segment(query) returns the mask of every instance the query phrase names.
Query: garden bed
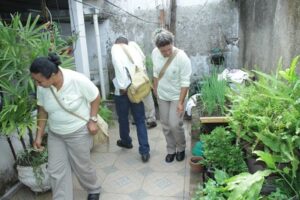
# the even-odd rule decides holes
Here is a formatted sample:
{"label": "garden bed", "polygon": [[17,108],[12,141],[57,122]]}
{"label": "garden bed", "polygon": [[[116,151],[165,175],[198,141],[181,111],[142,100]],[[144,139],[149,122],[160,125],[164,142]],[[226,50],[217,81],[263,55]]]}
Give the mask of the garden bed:
{"label": "garden bed", "polygon": [[206,124],[219,123],[228,123],[229,119],[228,121],[228,117],[222,116],[214,116],[216,117],[212,116],[214,117],[200,117],[200,121],[202,124]]}

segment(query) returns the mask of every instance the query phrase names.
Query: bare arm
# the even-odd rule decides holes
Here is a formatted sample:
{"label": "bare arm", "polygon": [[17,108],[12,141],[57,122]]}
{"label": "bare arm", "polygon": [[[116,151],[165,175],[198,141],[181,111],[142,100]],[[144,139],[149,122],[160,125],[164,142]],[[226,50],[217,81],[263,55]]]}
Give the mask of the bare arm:
{"label": "bare arm", "polygon": [[48,118],[48,114],[42,106],[38,106],[37,124],[37,129],[36,136],[35,140],[33,144],[33,147],[39,150],[43,150],[42,141],[43,135],[44,137],[46,124]]}
{"label": "bare arm", "polygon": [[[91,118],[93,116],[97,116],[98,110],[99,110],[99,106],[101,101],[100,95],[98,95],[95,100],[93,100],[90,104],[91,108],[90,113]],[[92,134],[96,134],[98,130],[98,128],[97,123],[93,122],[94,121],[89,120],[88,125],[87,124],[90,133]]]}
{"label": "bare arm", "polygon": [[180,115],[184,113],[184,101],[187,94],[189,88],[187,87],[182,87],[180,91],[180,92],[179,102],[177,108],[177,113],[181,114]]}

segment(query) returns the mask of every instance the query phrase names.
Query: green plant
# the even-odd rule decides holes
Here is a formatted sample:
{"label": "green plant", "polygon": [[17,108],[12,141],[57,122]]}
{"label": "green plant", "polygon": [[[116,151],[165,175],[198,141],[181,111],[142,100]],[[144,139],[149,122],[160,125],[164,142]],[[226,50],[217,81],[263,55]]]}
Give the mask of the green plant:
{"label": "green plant", "polygon": [[228,200],[244,200],[242,199],[249,200],[255,200],[260,199],[260,192],[266,176],[270,175],[271,171],[269,170],[265,170],[263,171],[258,171],[253,174],[251,174],[247,172],[242,173],[230,178],[225,181],[226,185],[225,187],[225,191],[230,191],[229,195],[228,196]]}
{"label": "green plant", "polygon": [[261,158],[267,165],[268,169],[279,175],[276,179],[276,186],[290,198],[299,198],[300,184],[299,154],[300,138],[300,124],[299,120],[300,116],[300,81],[296,72],[296,68],[299,58],[298,56],[293,59],[288,69],[284,71],[280,70],[275,75],[271,75],[257,71],[255,71],[259,81],[253,83],[248,87],[242,88],[239,94],[232,99],[232,106],[230,110],[230,127],[236,133],[237,137],[246,142],[252,147],[252,151],[257,149],[257,145],[262,152],[259,152]]}
{"label": "green plant", "polygon": [[[54,51],[59,52],[67,44],[60,37],[55,28],[53,33],[49,32],[44,25],[38,25],[39,18],[38,16],[32,20],[30,14],[25,24],[22,23],[20,15],[12,16],[10,24],[0,20],[0,91],[3,95],[3,106],[0,112],[0,128],[1,132],[0,134],[9,135],[17,130],[20,136],[27,132],[28,128],[32,129],[35,125],[35,117],[31,112],[36,109],[35,94],[35,87],[30,75],[28,68],[34,59],[39,56],[43,56],[47,55],[50,48]],[[70,67],[72,58],[62,54],[63,67]]]}
{"label": "green plant", "polygon": [[204,187],[201,185],[200,184],[195,192],[195,194],[192,198],[192,200],[212,200],[216,199],[221,200],[227,200],[228,192],[223,189],[226,179],[230,178],[229,177],[227,173],[225,171],[221,170],[216,170],[214,175],[214,179],[208,179],[208,181],[206,182]]}
{"label": "green plant", "polygon": [[199,86],[201,89],[201,94],[199,98],[198,99],[198,104],[200,105],[202,113],[201,116],[213,116],[213,115],[217,116],[224,115],[225,113],[226,95],[228,88],[226,81],[222,80],[218,80],[217,72],[213,72],[210,76],[203,78],[205,79],[201,82],[201,86]]}
{"label": "green plant", "polygon": [[42,182],[45,177],[41,167],[41,165],[47,163],[48,159],[48,152],[46,148],[42,151],[35,150],[34,148],[29,148],[17,154],[16,165],[18,165],[24,167],[32,167],[35,178],[37,185],[41,185]]}
{"label": "green plant", "polygon": [[[255,151],[253,152],[259,156],[258,160],[260,160],[266,163],[268,169],[274,174],[278,174],[280,178],[277,178],[276,183],[279,187],[280,193],[281,194],[287,195],[293,198],[298,199],[300,198],[300,194],[299,187],[300,189],[299,176],[300,172],[296,170],[296,172],[294,171],[293,166],[286,165],[283,167],[281,167],[280,163],[284,162],[283,161],[281,157],[275,156],[270,153],[261,151]],[[297,169],[298,167],[300,162],[296,160]],[[295,172],[297,174],[292,174]]]}
{"label": "green plant", "polygon": [[205,134],[201,135],[201,140],[203,141],[203,145],[204,157],[203,164],[208,167],[219,169],[226,171],[230,175],[234,175],[243,172],[247,171],[247,167],[244,161],[244,157],[242,152],[239,146],[234,145],[235,141],[235,135],[227,130],[223,127],[217,127],[209,134]]}
{"label": "green plant", "polygon": [[151,56],[147,55],[145,58],[145,65],[147,73],[148,76],[151,81],[153,80],[153,64]]}
{"label": "green plant", "polygon": [[105,122],[109,124],[107,125],[113,125],[113,114],[112,112],[105,104],[101,103],[100,106],[98,114],[105,120],[103,121],[107,121]]}

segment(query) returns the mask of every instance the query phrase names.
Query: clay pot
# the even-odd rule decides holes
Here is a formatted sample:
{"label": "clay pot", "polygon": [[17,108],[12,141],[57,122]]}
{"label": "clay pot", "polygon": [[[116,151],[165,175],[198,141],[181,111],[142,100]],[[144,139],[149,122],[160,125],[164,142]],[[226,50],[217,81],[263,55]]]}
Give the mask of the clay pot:
{"label": "clay pot", "polygon": [[192,156],[189,161],[190,166],[191,170],[191,171],[196,172],[198,173],[203,172],[204,166],[198,161],[200,161],[204,158],[200,156]]}

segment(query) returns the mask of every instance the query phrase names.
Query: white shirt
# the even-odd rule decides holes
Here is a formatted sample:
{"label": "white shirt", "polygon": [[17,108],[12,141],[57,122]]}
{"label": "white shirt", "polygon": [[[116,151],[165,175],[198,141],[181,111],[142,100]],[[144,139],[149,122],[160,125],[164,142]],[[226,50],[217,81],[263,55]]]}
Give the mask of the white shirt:
{"label": "white shirt", "polygon": [[[184,87],[189,87],[190,83],[190,78],[192,71],[191,63],[190,60],[184,51],[177,49],[179,50],[177,54],[168,67],[163,76],[159,81],[157,91],[159,98],[166,101],[170,101],[179,100],[181,88]],[[168,57],[164,57],[160,52],[158,48],[156,48],[152,51],[153,71],[153,76],[157,79],[162,68],[168,59]],[[176,47],[173,47],[173,51],[174,49]]]}
{"label": "white shirt", "polygon": [[[67,69],[59,68],[62,72],[64,80],[63,85],[58,92],[55,87],[51,86],[51,87],[61,103],[63,104],[65,108],[83,117],[88,120],[90,116],[90,103],[95,100],[99,93],[98,89],[87,77],[82,74],[78,72]],[[57,102],[50,89],[51,88],[45,88],[38,86],[37,89],[37,95],[38,105],[42,106],[48,114],[48,120],[47,120],[50,130],[58,134],[68,134],[73,132],[84,126],[87,122],[63,110]]]}
{"label": "white shirt", "polygon": [[[126,89],[129,85],[131,82],[126,69],[127,69],[131,77],[134,73],[135,71],[135,66],[136,66],[144,70],[145,70],[144,62],[145,60],[145,56],[139,46],[134,42],[129,42],[128,45],[124,44],[114,44],[111,49],[112,61],[114,67],[115,73],[115,77],[113,81],[115,88],[115,95],[120,95],[119,92],[120,89]],[[124,51],[121,46],[122,45],[127,49],[133,60],[135,64],[133,64]]]}

